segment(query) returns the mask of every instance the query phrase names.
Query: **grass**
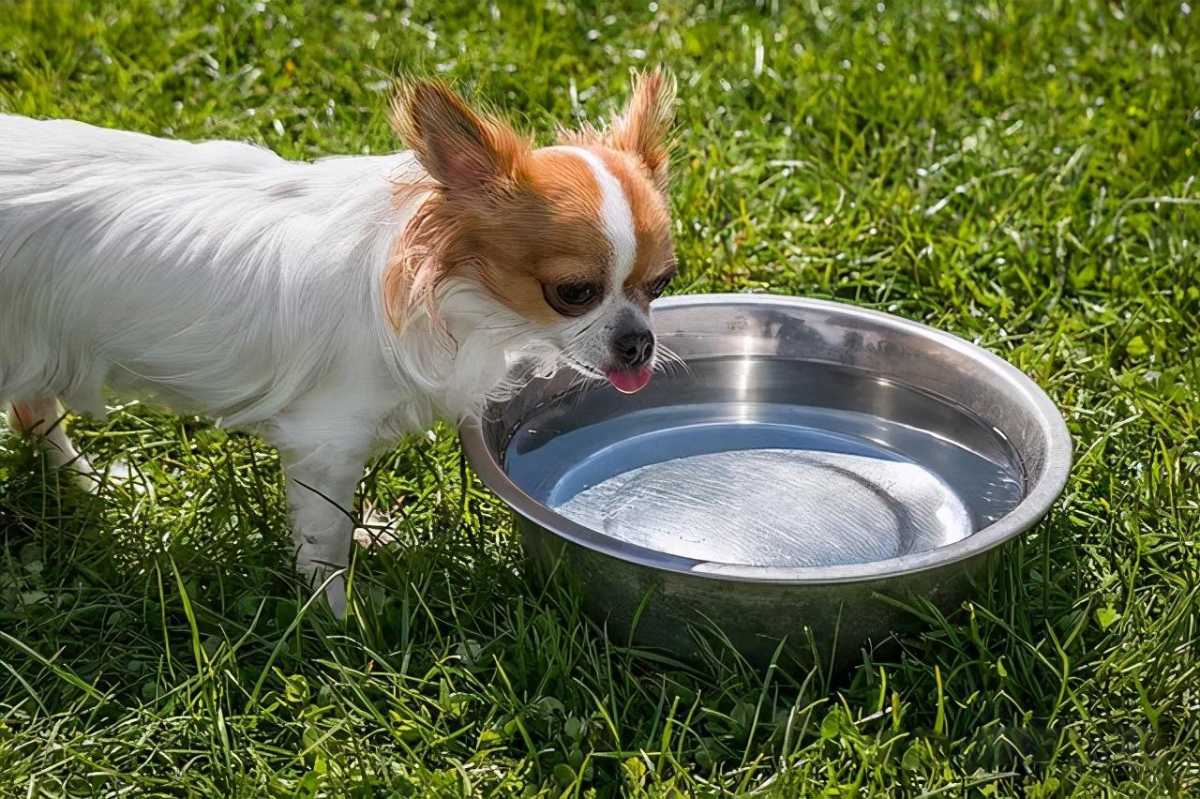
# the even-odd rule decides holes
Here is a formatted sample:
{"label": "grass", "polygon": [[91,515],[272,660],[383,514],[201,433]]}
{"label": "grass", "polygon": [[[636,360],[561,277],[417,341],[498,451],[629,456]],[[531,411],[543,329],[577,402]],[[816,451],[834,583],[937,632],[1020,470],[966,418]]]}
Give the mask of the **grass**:
{"label": "grass", "polygon": [[358,611],[343,625],[309,604],[284,571],[288,541],[276,455],[255,439],[135,404],[115,405],[107,420],[77,420],[75,434],[98,463],[129,460],[137,488],[111,488],[95,500],[72,493],[14,436],[0,436],[0,796],[676,796],[754,793],[770,796],[1182,796],[1200,793],[1200,190],[1200,11],[1184,3],[1028,2],[626,3],[414,1],[8,2],[0,16],[0,109],[183,136],[249,138],[293,158],[396,149],[385,119],[387,80],[397,71],[444,74],[546,135],[556,119],[596,118],[622,96],[629,67],[664,61],[679,74],[682,96],[673,196],[682,273],[673,291],[760,290],[845,300],[927,322],[978,342],[1030,373],[1065,411],[1078,457],[1067,491],[1045,522],[1003,553],[980,597],[945,617],[933,612],[895,657],[834,674],[752,669],[718,646],[702,664],[673,664],[609,642],[569,591],[527,575],[504,510],[466,471],[450,428],[403,442],[371,470],[361,494],[403,518],[400,544],[355,560]]}

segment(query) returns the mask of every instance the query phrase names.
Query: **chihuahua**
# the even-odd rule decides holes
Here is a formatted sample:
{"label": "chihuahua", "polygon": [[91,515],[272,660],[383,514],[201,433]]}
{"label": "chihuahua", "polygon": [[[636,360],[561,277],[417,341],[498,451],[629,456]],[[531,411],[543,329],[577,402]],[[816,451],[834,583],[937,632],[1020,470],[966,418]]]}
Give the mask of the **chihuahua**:
{"label": "chihuahua", "polygon": [[385,156],[330,157],[312,162],[290,162],[259,146],[229,141],[191,143],[61,121],[0,116],[0,399],[10,403],[10,426],[45,445],[49,460],[91,482],[97,475],[65,434],[62,404],[76,412],[104,415],[104,389],[147,397],[174,409],[261,434],[282,455],[298,571],[325,585],[328,602],[339,615],[345,611],[344,574],[354,529],[350,508],[367,459],[403,434],[480,412],[485,403],[564,366],[630,394],[645,386],[660,359],[649,307],[676,273],[666,189],[675,86],[668,74],[656,69],[635,78],[629,103],[605,126],[560,131],[556,145],[538,148],[499,117],[476,109],[441,82],[415,81],[401,85],[392,109],[392,126],[412,150]]}

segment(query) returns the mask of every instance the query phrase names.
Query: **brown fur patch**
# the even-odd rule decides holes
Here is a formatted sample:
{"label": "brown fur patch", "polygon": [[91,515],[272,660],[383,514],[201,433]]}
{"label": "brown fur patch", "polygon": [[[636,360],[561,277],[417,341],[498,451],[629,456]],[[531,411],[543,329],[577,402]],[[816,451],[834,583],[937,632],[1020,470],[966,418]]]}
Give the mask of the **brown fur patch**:
{"label": "brown fur patch", "polygon": [[486,254],[480,269],[480,277],[497,298],[512,310],[531,320],[547,323],[562,320],[544,300],[543,284],[585,281],[604,282],[610,248],[600,221],[601,193],[589,167],[582,160],[567,153],[548,149],[534,152],[524,168],[519,189],[504,212],[493,218],[479,221],[487,226],[473,245]]}
{"label": "brown fur patch", "polygon": [[[383,291],[389,318],[400,329],[422,304],[435,316],[434,298],[438,285],[455,273],[478,279],[502,304],[531,321],[549,324],[562,319],[544,300],[543,284],[582,281],[604,283],[612,249],[601,225],[602,193],[586,160],[551,148],[533,151],[527,141],[499,118],[475,112],[463,99],[441,83],[423,82],[402,87],[394,106],[393,123],[430,175],[429,182],[398,187],[395,202],[405,206],[428,194],[395,245],[384,275]],[[649,302],[644,290],[664,272],[673,259],[668,209],[665,197],[667,136],[675,84],[657,70],[638,79],[630,103],[608,132],[585,131],[574,138],[597,154],[620,183],[633,211],[638,258],[625,288],[631,297]]]}
{"label": "brown fur patch", "polygon": [[609,258],[609,244],[600,225],[600,190],[587,164],[571,154],[541,149],[522,159],[517,173],[503,189],[479,194],[456,192],[440,187],[425,201],[399,241],[385,276],[385,293],[393,322],[401,326],[415,304],[431,300],[438,284],[453,274],[470,275],[481,281],[500,302],[533,322],[551,323],[562,319],[544,300],[542,284],[584,280],[603,282]]}
{"label": "brown fur patch", "polygon": [[420,81],[401,85],[393,99],[391,120],[393,128],[414,151],[421,163],[435,180],[450,189],[476,190],[513,176],[531,149],[530,143],[501,118],[475,111],[459,96],[441,81]]}

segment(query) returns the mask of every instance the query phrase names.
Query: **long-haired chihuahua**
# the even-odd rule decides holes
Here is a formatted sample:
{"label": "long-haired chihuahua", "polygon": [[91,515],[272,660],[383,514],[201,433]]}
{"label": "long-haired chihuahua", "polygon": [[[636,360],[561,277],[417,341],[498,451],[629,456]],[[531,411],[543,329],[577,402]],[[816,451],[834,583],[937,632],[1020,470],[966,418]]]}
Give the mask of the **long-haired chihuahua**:
{"label": "long-haired chihuahua", "polygon": [[659,358],[649,309],[675,272],[667,197],[668,143],[676,87],[668,75],[658,69],[636,78],[628,105],[604,127],[560,132],[558,144],[539,148],[497,116],[480,112],[440,82],[410,81],[397,94],[391,121],[411,150],[391,155],[290,162],[261,147],[230,141],[188,143],[62,121],[0,116],[0,401],[11,402],[10,425],[45,444],[50,460],[94,480],[94,473],[64,432],[60,401],[76,412],[104,415],[103,389],[151,397],[177,411],[208,415],[224,425],[254,430],[279,449],[286,477],[298,570],[326,582],[329,603],[340,614],[346,605],[342,578],[354,532],[349,509],[368,458],[402,434],[475,413],[526,375],[547,375],[563,365],[629,393],[645,386]]}

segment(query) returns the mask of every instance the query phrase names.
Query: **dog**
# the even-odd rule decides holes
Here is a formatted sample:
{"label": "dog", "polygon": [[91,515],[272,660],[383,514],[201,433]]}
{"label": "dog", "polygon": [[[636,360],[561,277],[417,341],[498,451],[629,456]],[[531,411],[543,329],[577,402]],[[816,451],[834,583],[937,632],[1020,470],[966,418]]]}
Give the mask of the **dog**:
{"label": "dog", "polygon": [[284,470],[298,572],[326,586],[326,599],[339,616],[346,610],[344,581],[354,527],[350,508],[367,460],[405,434],[424,429],[438,418],[461,420],[530,379],[565,367],[629,393],[644,387],[660,360],[649,308],[676,273],[667,191],[675,82],[657,68],[635,76],[628,104],[604,126],[559,131],[554,145],[539,148],[500,117],[473,106],[441,81],[415,80],[399,86],[390,119],[409,150],[386,156],[336,156],[309,162],[288,161],[259,146],[231,141],[183,142],[66,121],[0,116],[0,394],[14,429],[45,444],[48,459],[88,480],[96,474],[65,433],[63,405],[75,412],[104,416],[104,390],[147,398],[182,413],[206,415],[222,425],[254,431],[279,450]]}

